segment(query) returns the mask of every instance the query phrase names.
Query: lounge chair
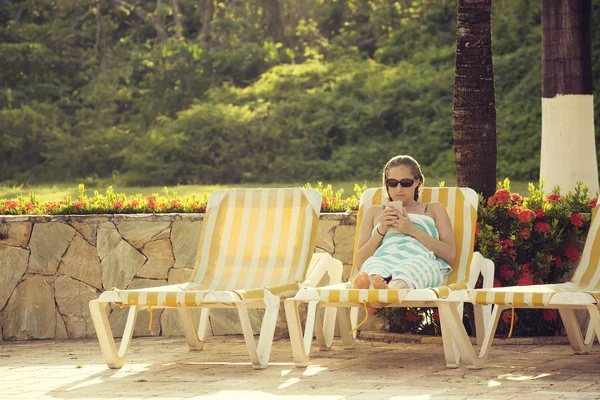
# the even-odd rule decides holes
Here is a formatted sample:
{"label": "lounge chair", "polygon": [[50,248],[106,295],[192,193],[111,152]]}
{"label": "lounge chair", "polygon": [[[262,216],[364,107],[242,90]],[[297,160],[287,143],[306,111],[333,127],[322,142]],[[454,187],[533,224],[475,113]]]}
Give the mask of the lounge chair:
{"label": "lounge chair", "polygon": [[[492,262],[473,250],[477,214],[478,196],[471,188],[424,188],[420,196],[420,202],[440,201],[447,208],[453,228],[457,250],[452,272],[447,279],[447,284],[441,287],[429,289],[403,289],[399,290],[353,289],[351,284],[357,272],[354,266],[347,283],[315,288],[302,289],[294,296],[284,301],[292,349],[296,366],[307,367],[314,331],[320,350],[327,350],[329,346],[319,338],[323,335],[320,324],[315,325],[309,317],[303,334],[298,311],[301,302],[314,303],[319,310],[330,307],[338,307],[338,321],[343,344],[345,348],[353,348],[355,337],[351,332],[356,325],[351,316],[350,308],[368,306],[376,308],[385,307],[437,307],[438,301],[449,296],[452,292],[474,287],[480,274],[484,276],[484,287],[492,287],[494,267]],[[388,204],[382,188],[366,190],[361,197],[359,210],[357,216],[357,238],[364,212],[370,204]],[[457,367],[459,362],[457,351],[442,324],[442,331],[447,367]],[[480,341],[483,337],[485,310],[481,307],[476,315],[476,328]]]}
{"label": "lounge chair", "polygon": [[[321,194],[313,189],[233,189],[211,193],[202,226],[196,265],[189,282],[182,284],[134,290],[111,289],[89,304],[94,324],[104,357],[109,368],[120,368],[123,364],[130,344],[137,313],[142,310],[162,308],[176,308],[182,320],[185,335],[191,350],[202,350],[210,308],[237,308],[252,366],[257,369],[265,368],[268,363],[281,299],[294,295],[302,286],[313,254],[321,204]],[[105,310],[110,303],[123,307],[129,307],[129,313],[120,347],[118,352]],[[248,314],[248,308],[261,308],[265,310],[257,347]],[[327,255],[314,257],[312,277],[316,282],[331,263]],[[191,308],[201,308],[199,328],[195,326],[191,314]]]}
{"label": "lounge chair", "polygon": [[[594,217],[587,236],[582,256],[570,282],[555,284],[546,284],[523,286],[500,287],[488,289],[470,290],[459,293],[452,293],[444,302],[440,303],[440,316],[458,346],[462,359],[469,368],[483,368],[488,357],[502,311],[511,308],[558,309],[571,346],[576,354],[590,353],[595,337],[600,337],[600,315],[599,311],[600,289],[600,218]],[[458,305],[469,301],[476,307],[493,305],[493,310],[479,354],[471,343],[462,323],[458,311]],[[585,338],[575,315],[575,310],[586,310],[590,317]]]}

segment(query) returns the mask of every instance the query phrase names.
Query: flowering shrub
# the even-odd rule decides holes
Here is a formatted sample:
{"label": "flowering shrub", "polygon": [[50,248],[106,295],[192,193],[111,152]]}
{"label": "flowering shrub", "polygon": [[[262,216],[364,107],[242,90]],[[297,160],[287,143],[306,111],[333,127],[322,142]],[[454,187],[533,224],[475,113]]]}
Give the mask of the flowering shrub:
{"label": "flowering shrub", "polygon": [[170,194],[167,188],[164,189],[164,196],[153,195],[145,197],[141,195],[129,196],[122,194],[115,194],[112,185],[108,187],[104,196],[96,190],[91,198],[86,195],[84,184],[79,184],[78,189],[78,198],[74,201],[70,198],[56,202],[38,202],[34,194],[30,194],[27,199],[20,196],[16,199],[0,201],[0,214],[25,215],[58,215],[75,214],[79,215],[90,214],[123,214],[146,213],[180,213],[205,212],[206,208],[208,195],[206,194],[200,198],[193,196],[189,198],[180,199],[176,193]]}
{"label": "flowering shrub", "polygon": [[[36,199],[35,194],[31,194],[26,198],[20,195],[17,199],[7,200],[0,200],[0,215],[35,215],[110,214],[159,213],[202,213],[206,211],[208,196],[207,192],[201,197],[179,198],[176,192],[171,194],[165,186],[164,190],[164,196],[153,195],[145,197],[141,195],[129,196],[122,194],[116,194],[110,185],[104,195],[95,190],[92,197],[87,197],[84,185],[79,184],[77,200],[73,201],[70,197],[64,200],[56,202],[41,202]],[[343,190],[338,190],[334,193],[331,185],[323,186],[322,181],[314,188],[322,194],[323,200],[321,206],[321,212],[337,212],[354,211],[358,209],[360,196],[366,188],[355,184],[355,193],[350,197],[342,199]],[[310,183],[304,186],[310,188]]]}
{"label": "flowering shrub", "polygon": [[[322,182],[318,182],[317,186],[314,189],[318,191],[322,195],[321,212],[335,212],[356,211],[359,207],[359,203],[362,192],[368,188],[365,185],[361,186],[357,184],[354,185],[354,194],[346,199],[341,199],[343,192],[342,190],[338,190],[334,193],[332,185],[323,186]],[[312,188],[312,186],[308,183],[303,187],[308,188]]]}
{"label": "flowering shrub", "polygon": [[[547,194],[543,191],[543,184],[539,187],[529,183],[529,197],[523,198],[520,194],[510,192],[510,183],[508,179],[499,183],[497,192],[488,199],[481,198],[478,213],[475,249],[494,262],[495,266],[494,286],[520,286],[536,284],[567,282],[580,257],[583,243],[591,220],[591,209],[596,206],[597,198],[590,200],[587,189],[579,181],[573,193],[560,195],[556,188],[553,193]],[[561,326],[558,313],[554,310],[539,310],[515,309],[512,334],[520,336],[533,336],[556,335]],[[382,309],[376,312],[388,319],[391,332],[438,332],[438,325],[429,309],[400,309],[396,310]],[[497,333],[501,335],[509,332],[511,324],[511,310],[505,310],[501,316]],[[474,325],[472,310],[465,306],[465,321],[472,334]]]}

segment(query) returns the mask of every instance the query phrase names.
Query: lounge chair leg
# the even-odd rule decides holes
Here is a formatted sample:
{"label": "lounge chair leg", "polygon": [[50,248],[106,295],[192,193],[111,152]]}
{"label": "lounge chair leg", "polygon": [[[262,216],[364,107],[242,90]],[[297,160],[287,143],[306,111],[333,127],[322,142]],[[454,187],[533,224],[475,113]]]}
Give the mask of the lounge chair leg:
{"label": "lounge chair leg", "polygon": [[280,305],[280,298],[272,294],[268,290],[264,290],[264,296],[263,300],[265,304],[265,309],[259,337],[258,346],[256,346],[252,329],[248,313],[248,306],[243,302],[235,302],[239,315],[242,329],[252,364],[254,369],[263,369],[267,367],[270,356]]}
{"label": "lounge chair leg", "polygon": [[208,324],[208,317],[210,312],[210,308],[202,308],[198,329],[196,329],[192,316],[192,311],[188,308],[178,308],[177,310],[181,319],[184,333],[189,347],[191,351],[201,351],[205,342],[206,331]]}
{"label": "lounge chair leg", "polygon": [[[559,312],[564,325],[567,336],[575,354],[585,354],[590,352],[593,344],[594,335],[589,336],[589,330],[584,341],[581,328],[575,315],[574,309],[570,308],[559,308]],[[592,313],[590,311],[590,324],[592,323],[591,319]]]}
{"label": "lounge chair leg", "polygon": [[351,312],[349,308],[345,307],[341,307],[338,311],[338,321],[340,329],[340,333],[344,349],[351,349],[355,347],[355,332],[351,333],[350,332],[353,328],[351,321]]}
{"label": "lounge chair leg", "polygon": [[284,302],[285,313],[289,335],[290,335],[290,343],[292,348],[292,352],[296,367],[306,367],[309,361],[309,357],[312,340],[312,327],[309,333],[309,315],[307,315],[306,331],[304,335],[303,335],[301,323],[299,315],[299,306],[301,302],[290,299],[286,299]]}
{"label": "lounge chair leg", "polygon": [[600,342],[600,311],[596,305],[588,305],[586,307],[590,315],[590,319],[586,336],[586,342],[592,344],[594,343],[594,339],[596,336]]}
{"label": "lounge chair leg", "polygon": [[[485,331],[486,323],[489,323],[489,318],[486,319],[484,316],[484,313],[487,312],[481,305],[477,305],[473,305],[475,324],[476,342],[478,346],[482,346],[485,335]],[[489,306],[484,306],[487,307]]]}
{"label": "lounge chair leg", "polygon": [[[467,364],[467,368],[478,369],[483,368],[489,354],[501,312],[508,307],[502,306],[498,306],[494,307],[489,325],[485,331],[485,336],[478,356],[464,327],[463,322],[458,309],[458,303],[448,302],[439,302],[438,306],[440,310],[440,320],[442,324],[442,334],[446,328],[450,330],[452,338],[458,348],[462,360]],[[454,367],[455,354],[453,354],[454,348],[452,348],[446,355],[447,362],[450,367]]]}
{"label": "lounge chair leg", "polygon": [[[351,329],[354,329],[358,324],[358,318],[360,307],[351,307],[350,309],[350,313]],[[353,339],[357,339],[358,330],[356,330],[351,334],[353,335]]]}
{"label": "lounge chair leg", "polygon": [[324,347],[320,345],[320,350],[330,350],[333,343],[334,338],[337,313],[337,307],[325,307],[324,314],[322,331],[324,335]]}
{"label": "lounge chair leg", "polygon": [[117,353],[114,337],[111,330],[106,310],[109,303],[92,300],[89,304],[90,312],[102,352],[108,367],[115,369],[121,368],[124,363],[128,349],[130,345],[137,316],[138,306],[130,306],[129,313],[123,335],[118,352]]}
{"label": "lounge chair leg", "polygon": [[447,321],[447,317],[448,311],[443,311],[440,307],[440,325],[442,336],[442,341],[447,368],[458,368],[460,363],[460,352],[456,343],[453,339],[452,331],[449,325],[452,321]]}
{"label": "lounge chair leg", "polygon": [[[315,321],[315,334],[318,347],[320,351],[329,351],[332,344],[335,326],[334,323],[335,321],[336,307],[326,307],[324,308],[317,308],[317,313]],[[333,319],[331,316],[333,313]]]}

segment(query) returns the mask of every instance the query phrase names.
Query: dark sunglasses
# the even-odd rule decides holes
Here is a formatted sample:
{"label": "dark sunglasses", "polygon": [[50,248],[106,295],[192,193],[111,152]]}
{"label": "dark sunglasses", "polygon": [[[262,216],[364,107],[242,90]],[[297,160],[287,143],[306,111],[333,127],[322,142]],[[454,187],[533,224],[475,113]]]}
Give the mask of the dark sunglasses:
{"label": "dark sunglasses", "polygon": [[398,186],[399,183],[401,187],[407,188],[412,187],[415,181],[415,179],[410,179],[405,179],[400,180],[392,179],[386,179],[385,182],[386,186],[394,188]]}

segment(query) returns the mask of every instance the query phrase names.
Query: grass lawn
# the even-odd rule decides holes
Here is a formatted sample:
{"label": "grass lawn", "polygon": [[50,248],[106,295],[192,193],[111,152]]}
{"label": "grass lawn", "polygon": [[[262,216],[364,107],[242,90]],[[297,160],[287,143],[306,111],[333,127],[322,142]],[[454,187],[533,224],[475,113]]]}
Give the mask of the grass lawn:
{"label": "grass lawn", "polygon": [[[26,186],[4,186],[0,183],[0,199],[13,199],[20,195],[27,198],[30,193],[34,193],[39,201],[55,201],[64,200],[68,195],[74,200],[78,197],[77,183],[70,184],[61,183],[57,184]],[[188,197],[194,195],[201,197],[205,192],[209,194],[217,190],[238,187],[250,188],[255,187],[299,187],[304,186],[307,182],[280,184],[282,183],[257,184],[225,185],[183,185],[167,187],[171,196],[176,192],[181,197]],[[164,195],[164,186],[138,187],[113,186],[115,193],[124,193],[128,195],[135,195],[140,194],[144,196],[155,194]],[[369,181],[365,182],[323,182],[324,185],[331,184],[334,191],[343,190],[342,199],[353,195],[355,183],[369,187],[379,186],[379,181]],[[456,179],[447,179],[425,178],[428,186],[438,186],[439,182],[444,181],[446,187],[456,185]],[[511,190],[525,196],[528,194],[527,187],[527,182],[511,182]],[[86,186],[86,196],[92,196],[95,189],[104,194],[107,187]],[[317,186],[317,182],[309,182],[313,188]]]}

